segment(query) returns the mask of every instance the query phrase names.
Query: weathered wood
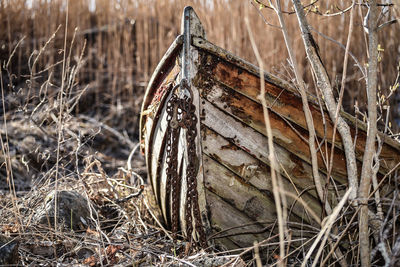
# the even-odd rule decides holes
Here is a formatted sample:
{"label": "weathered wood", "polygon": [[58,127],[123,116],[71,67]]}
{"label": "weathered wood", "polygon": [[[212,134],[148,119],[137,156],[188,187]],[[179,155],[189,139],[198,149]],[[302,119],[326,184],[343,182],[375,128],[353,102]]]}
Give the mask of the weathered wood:
{"label": "weathered wood", "polygon": [[[257,68],[230,54],[223,49],[219,48],[205,40],[194,38],[194,44],[202,49],[206,49],[202,64],[210,76],[214,79],[251,99],[256,102],[261,103],[258,98],[260,91],[259,71],[257,72]],[[266,100],[271,110],[307,130],[301,99],[291,86],[270,74],[266,74],[266,81],[265,85],[266,91]],[[323,114],[318,106],[314,97],[310,97],[311,104],[309,109],[313,115],[314,123],[316,132],[319,138],[325,138],[332,144],[333,128],[333,124],[327,113]],[[381,154],[383,164],[381,164],[381,173],[385,173],[396,166],[400,159],[400,144],[389,137],[379,133],[381,139],[385,140]],[[358,160],[362,161],[366,138],[366,127],[364,123],[355,119],[355,118],[344,112],[340,113],[352,127],[351,132],[354,138],[357,132],[356,147],[356,155]],[[335,144],[337,148],[342,150],[342,145],[340,135],[336,135]],[[327,122],[325,131],[323,119]]]}
{"label": "weathered wood", "polygon": [[[269,166],[249,154],[210,129],[203,127],[202,134],[204,138],[202,143],[203,147],[203,151],[206,155],[234,173],[240,178],[241,183],[249,184],[264,194],[271,195],[272,190],[272,186]],[[314,189],[306,191],[305,193],[300,196],[298,195],[304,190],[289,180],[292,179],[286,175],[283,175],[282,181],[284,190],[288,191],[294,195],[298,196],[317,214],[321,214],[321,205],[316,197],[316,193]],[[297,200],[287,196],[287,203],[290,208],[298,217],[302,217],[307,221],[311,223],[312,220],[308,217],[303,206]],[[205,164],[207,167],[208,163]]]}
{"label": "weathered wood", "polygon": [[244,182],[240,177],[211,158],[205,155],[205,187],[248,216],[254,220],[265,220],[276,217],[275,204],[273,200],[249,184]]}
{"label": "weathered wood", "polygon": [[[186,143],[186,135],[184,131],[181,131],[180,134],[178,149],[178,176],[180,177],[181,183],[180,185],[181,189],[179,201],[179,215],[180,229],[186,229],[186,219],[185,215],[186,211],[186,204],[187,200],[186,198],[187,188],[186,179],[184,179],[186,176],[186,169],[188,162],[186,151],[187,144]],[[166,168],[166,164],[165,162],[164,168]],[[171,209],[172,211],[172,206]]]}
{"label": "weathered wood", "polygon": [[[255,130],[249,127],[220,110],[207,101],[203,100],[203,107],[205,111],[205,117],[203,123],[205,125],[226,139],[230,141],[251,155],[263,162],[270,165],[268,158],[269,152],[267,142],[267,138]],[[290,174],[294,183],[302,188],[307,188],[313,185],[311,168],[308,164],[279,145],[275,145],[275,157],[280,166],[279,170],[282,174],[286,173]],[[325,177],[324,176],[321,172],[321,177]]]}
{"label": "weathered wood", "polygon": [[[267,134],[263,116],[262,105],[228,88],[224,88],[217,84],[210,87],[205,87],[202,91],[204,98],[231,115],[266,136]],[[292,153],[307,162],[311,164],[310,157],[310,150],[308,144],[308,132],[271,111],[269,115],[274,141],[284,147]],[[346,163],[343,153],[339,149],[335,149],[333,156],[334,156],[333,163],[335,167],[333,170],[333,176],[341,177],[344,182],[347,176]],[[318,159],[319,170],[327,174],[324,157],[331,152],[330,146],[326,151],[325,146],[321,146],[321,150],[317,153]]]}
{"label": "weathered wood", "polygon": [[[178,153],[178,175],[181,182],[178,203],[172,203],[172,194],[166,194],[167,180],[166,170],[168,166],[166,155],[167,139],[167,123],[166,104],[168,99],[173,93],[182,99],[183,95],[190,97],[196,109],[195,114],[198,120],[196,125],[195,150],[197,193],[202,226],[212,246],[212,241],[226,248],[235,248],[253,245],[254,240],[264,240],[275,230],[268,224],[276,220],[275,207],[272,195],[268,143],[261,104],[258,98],[260,91],[259,70],[254,66],[205,40],[204,31],[200,25],[185,25],[186,35],[178,37],[158,66],[147,89],[142,108],[141,121],[141,147],[146,157],[149,179],[163,215],[165,225],[171,229],[173,204],[179,205],[179,226],[181,231],[187,229],[186,206],[187,179],[186,169],[189,164],[188,145],[186,138],[187,129],[183,124],[179,124]],[[310,153],[307,143],[308,135],[301,98],[292,86],[270,74],[264,73],[266,84],[266,100],[269,105],[275,150],[275,156],[279,164],[278,170],[282,177],[283,190],[292,194],[287,200],[289,207],[288,223],[299,221],[306,222],[302,227],[313,225],[315,221],[306,212],[304,206],[291,197],[298,196],[318,217],[322,212],[321,204],[316,195],[310,161]],[[333,126],[325,111],[321,111],[314,97],[309,96],[310,106],[319,141],[326,140],[336,146],[334,155],[332,177],[343,188],[332,190],[329,186],[327,199],[334,207],[337,195],[347,185],[346,168],[340,136],[336,134],[336,140],[332,140]],[[400,144],[379,133],[384,144],[381,153],[382,159],[380,173],[383,175],[400,162]],[[342,115],[351,124],[353,137],[357,131],[356,154],[361,161],[366,137],[365,125],[342,111]],[[324,187],[326,180],[326,168],[322,155],[330,154],[330,148],[322,147],[318,154],[319,169]],[[186,22],[200,23],[192,9],[186,9]],[[184,79],[185,88],[172,93],[173,85],[180,83]],[[187,239],[197,234],[182,232]],[[386,184],[383,191],[389,190],[391,184]],[[327,123],[326,127],[323,123],[324,118]]]}
{"label": "weathered wood", "polygon": [[[166,52],[154,71],[149,81],[149,83],[145,93],[143,101],[141,110],[140,123],[140,129],[143,130],[145,122],[147,115],[142,113],[147,110],[150,104],[153,100],[155,92],[159,86],[163,81],[166,73],[168,74],[171,68],[175,66],[175,61],[181,49],[183,41],[183,36],[179,35],[174,41]],[[142,138],[140,141],[142,142]]]}
{"label": "weathered wood", "polygon": [[[203,161],[201,127],[201,104],[200,89],[196,87],[196,85],[192,83],[191,85],[192,89],[193,103],[196,108],[196,114],[197,121],[196,128],[197,134],[195,139],[196,145],[196,153],[198,157],[198,167],[197,182],[198,202],[200,210],[201,219],[206,232],[209,232],[210,230],[205,192],[204,183],[204,165]],[[196,77],[198,70],[198,66],[200,66],[200,59],[198,51],[195,47],[191,46],[190,52],[192,60],[191,69],[191,77]],[[196,36],[203,36],[205,39],[205,33],[203,28],[200,23],[200,26],[194,26],[195,30]],[[196,14],[193,20],[199,20]],[[195,14],[193,10],[191,11]]]}
{"label": "weathered wood", "polygon": [[[156,180],[160,171],[156,164],[161,160],[165,152],[162,148],[165,147],[165,140],[164,138],[166,126],[165,110],[166,108],[164,105],[170,95],[170,90],[172,84],[180,70],[179,66],[175,65],[170,71],[165,73],[165,78],[159,86],[149,105],[142,111],[142,117],[146,115],[145,127],[141,127],[145,137],[142,144],[147,152],[146,157],[146,163],[148,171],[151,175],[151,180],[152,186],[156,193],[157,201],[161,201],[158,198],[158,189],[159,184]],[[153,173],[154,170],[157,173]]]}
{"label": "weathered wood", "polygon": [[[210,191],[206,190],[206,197],[210,213],[210,223],[213,231],[212,234],[216,234],[222,230],[233,229],[229,231],[226,231],[220,235],[215,235],[216,238],[211,240],[227,249],[234,249],[240,247],[248,247],[253,245],[255,240],[262,241],[270,233],[266,228],[263,235],[264,226],[260,223],[254,223],[254,221],[227,203],[218,196]],[[217,237],[226,235],[231,235],[223,239],[217,238]],[[240,233],[246,232],[248,233],[244,235]],[[270,219],[267,223],[274,221]],[[253,234],[251,233],[261,233],[259,234]]]}

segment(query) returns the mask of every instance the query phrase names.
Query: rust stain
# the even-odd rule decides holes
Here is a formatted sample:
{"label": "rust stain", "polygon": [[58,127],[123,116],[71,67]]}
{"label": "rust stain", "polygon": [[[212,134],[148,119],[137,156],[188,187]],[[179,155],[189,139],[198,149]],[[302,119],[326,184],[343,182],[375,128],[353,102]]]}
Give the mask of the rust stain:
{"label": "rust stain", "polygon": [[213,159],[214,159],[219,162],[224,162],[217,154],[213,153],[210,155]]}
{"label": "rust stain", "polygon": [[226,145],[221,146],[221,149],[224,150],[232,150],[237,151],[239,148],[233,144],[231,143],[229,143]]}
{"label": "rust stain", "polygon": [[[228,86],[254,99],[257,98],[260,92],[260,79],[255,75],[244,70],[238,71],[238,67],[229,63],[221,61],[214,65],[211,71],[213,77]],[[285,117],[290,119],[305,129],[307,129],[301,98],[292,92],[266,82],[265,84],[266,90],[266,99],[269,104],[272,105],[271,109]],[[322,114],[320,108],[314,105],[310,105],[310,109],[314,119],[314,124],[317,134],[321,138],[326,136],[328,141],[332,143],[333,129],[333,124],[329,116],[326,112]],[[400,155],[398,150],[387,144],[384,143],[381,156],[391,162],[381,167],[386,171],[391,170],[389,166],[394,167],[400,160]],[[366,138],[366,132],[361,130],[357,131],[356,154],[361,161],[364,153]],[[340,135],[336,134],[335,142],[340,148],[342,144]],[[354,138],[356,132],[355,127],[351,127],[351,133]],[[323,123],[322,122],[324,116],[327,123],[326,132]]]}
{"label": "rust stain", "polygon": [[[214,95],[221,96],[217,99],[213,98],[215,104],[223,108],[226,112],[230,113],[252,128],[260,132],[265,136],[267,136],[264,120],[262,105],[228,88],[222,88],[222,85],[217,85],[212,88],[208,88],[208,92],[204,95],[210,95],[211,99]],[[299,135],[308,140],[308,132],[295,124],[291,125],[280,116],[272,112],[269,114],[272,130],[273,128],[274,141],[287,149],[291,152],[310,162],[310,153],[308,145]],[[334,173],[341,176],[342,178],[346,176],[347,171],[346,164],[343,154],[339,149],[335,149],[333,156],[335,166]],[[322,156],[321,151],[318,155],[319,168],[323,169],[325,165]],[[249,153],[251,152],[244,147],[241,146],[242,149]],[[322,149],[323,154],[326,150],[324,146]],[[330,148],[328,148],[328,152],[330,153]]]}
{"label": "rust stain", "polygon": [[162,82],[157,88],[154,93],[150,103],[146,110],[141,114],[143,115],[147,115],[151,117],[153,117],[161,102],[164,97],[167,93],[172,87],[172,85],[177,75],[180,71],[180,69],[179,65],[175,65],[172,70],[168,73],[167,72],[166,77]]}
{"label": "rust stain", "polygon": [[307,178],[311,179],[313,177],[309,177],[305,171],[304,172],[304,168],[302,165],[303,163],[299,158],[292,154],[290,154],[290,157],[291,161],[295,163],[295,167],[291,169],[292,174],[297,178]]}
{"label": "rust stain", "polygon": [[[258,76],[253,74],[246,70],[219,58],[202,51],[200,52],[201,60],[199,71],[198,87],[202,89],[201,94],[204,99],[213,92],[212,91],[215,86],[224,87],[224,92],[220,100],[225,102],[220,108],[229,110],[231,114],[239,118],[245,123],[258,131],[263,132],[264,124],[261,105],[258,107],[254,105],[244,104],[241,99],[252,99],[255,103],[259,104],[257,98],[260,92],[260,80]],[[305,139],[308,139],[306,123],[301,98],[295,93],[270,83],[266,81],[266,99],[275,115],[276,120],[272,126],[280,131],[276,131],[275,141],[288,148],[288,141],[293,140],[290,151],[304,158],[310,158],[309,146],[293,131],[292,127],[302,134]],[[313,115],[317,136],[320,138],[325,138],[332,144],[333,125],[327,113],[322,113],[319,107],[312,104],[310,108]],[[340,135],[336,134],[335,144],[339,147],[334,150],[334,175],[340,174],[340,181],[346,176],[347,172],[346,164],[344,154],[342,147]],[[381,171],[386,172],[396,165],[400,160],[400,154],[396,149],[385,143],[381,155],[384,160],[381,165]],[[360,129],[357,133],[356,152],[359,167],[363,156],[366,138],[366,133]],[[318,161],[320,168],[325,168],[324,160],[322,159],[322,155],[330,154],[330,145],[326,152],[324,145],[318,155]],[[282,122],[282,117],[289,119],[292,125],[290,127],[287,122]],[[357,132],[353,126],[351,131],[353,138]],[[327,122],[326,129],[322,122],[324,117]],[[232,94],[232,90],[236,91],[236,94]],[[285,138],[278,137],[285,135]],[[236,97],[237,94],[242,97]],[[217,101],[211,101],[215,104]],[[244,147],[243,149],[248,152]]]}
{"label": "rust stain", "polygon": [[[210,157],[217,162],[218,162],[223,165],[227,166],[228,168],[232,170],[236,173],[240,173],[240,171],[243,167],[242,168],[243,164],[239,166],[236,166],[231,164],[217,155],[218,154],[213,153],[209,155],[211,156]],[[233,175],[230,172],[228,173],[225,174],[227,175]],[[245,182],[244,180],[243,182]]]}
{"label": "rust stain", "polygon": [[242,145],[238,144],[238,145],[241,149],[245,151],[251,155],[252,155],[251,151],[249,149]]}

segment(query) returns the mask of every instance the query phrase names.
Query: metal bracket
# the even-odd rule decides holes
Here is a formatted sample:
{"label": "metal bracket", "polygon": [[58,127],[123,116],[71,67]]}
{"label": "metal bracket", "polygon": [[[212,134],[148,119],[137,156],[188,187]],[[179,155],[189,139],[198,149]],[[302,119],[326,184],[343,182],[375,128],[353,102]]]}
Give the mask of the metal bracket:
{"label": "metal bracket", "polygon": [[188,6],[184,8],[182,19],[181,28],[181,32],[183,35],[184,40],[183,40],[182,63],[182,67],[181,88],[179,97],[183,97],[192,98],[191,87],[191,78],[190,76],[191,60],[190,48],[192,40],[192,36],[195,36],[205,38],[205,32],[203,27],[197,15],[192,7]]}

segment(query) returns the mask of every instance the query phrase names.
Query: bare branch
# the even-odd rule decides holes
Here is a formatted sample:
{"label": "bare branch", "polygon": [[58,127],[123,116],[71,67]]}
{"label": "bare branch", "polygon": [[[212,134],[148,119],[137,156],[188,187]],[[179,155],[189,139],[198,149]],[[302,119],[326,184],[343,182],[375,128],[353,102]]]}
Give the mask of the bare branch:
{"label": "bare branch", "polygon": [[[258,0],[252,0],[256,3],[260,5],[260,8],[265,8],[274,10],[274,9],[271,4],[270,6],[268,5],[263,3],[262,1]],[[318,2],[319,2],[319,0],[315,0],[313,1],[309,4],[304,6],[304,8],[307,8],[313,6]],[[284,14],[295,14],[295,11],[282,11],[284,10],[280,11]]]}
{"label": "bare branch", "polygon": [[[346,44],[344,60],[343,65],[343,69],[341,85],[340,93],[335,115],[336,119],[334,123],[333,134],[332,140],[335,140],[336,133],[337,127],[337,121],[339,113],[343,98],[345,85],[347,71],[347,67],[349,51],[353,29],[353,14],[354,9],[351,9],[350,15],[349,30]],[[332,143],[331,150],[330,160],[328,173],[328,177],[330,177],[333,165],[333,155],[335,147],[334,143]],[[353,7],[355,2],[356,1],[353,1]]]}
{"label": "bare branch", "polygon": [[348,200],[355,201],[357,194],[358,183],[357,176],[357,169],[355,153],[353,146],[353,141],[350,132],[350,128],[339,113],[336,117],[337,104],[334,97],[332,87],[326,70],[319,55],[319,52],[315,42],[310,32],[307,20],[306,20],[303,8],[299,0],[292,0],[294,4],[300,28],[308,59],[311,65],[317,81],[317,86],[322,92],[329,115],[333,122],[337,121],[337,128],[342,138],[344,148],[346,157],[347,171],[349,186],[352,190]]}
{"label": "bare branch", "polygon": [[399,19],[395,19],[385,22],[378,26],[378,30],[380,30],[384,27],[390,25],[391,25],[398,22]]}
{"label": "bare branch", "polygon": [[371,266],[369,240],[368,217],[368,199],[371,182],[371,178],[374,172],[373,168],[375,151],[375,144],[377,133],[377,107],[376,103],[377,89],[378,50],[378,45],[377,24],[379,11],[378,10],[376,0],[369,0],[369,7],[368,30],[369,35],[368,40],[369,43],[368,48],[369,54],[367,80],[367,92],[368,124],[367,137],[363,159],[359,192],[359,196],[361,207],[359,221],[359,235],[360,253],[361,265],[367,267]]}
{"label": "bare branch", "polygon": [[275,5],[270,4],[276,13],[278,17],[282,32],[285,42],[289,56],[295,75],[296,80],[298,85],[298,89],[300,93],[302,99],[303,109],[305,115],[307,126],[309,133],[309,137],[308,142],[310,150],[312,166],[314,181],[318,195],[325,208],[326,213],[330,215],[332,210],[328,202],[324,202],[324,197],[323,188],[320,175],[319,176],[317,151],[315,146],[315,142],[316,136],[314,124],[311,112],[309,106],[306,91],[305,84],[301,76],[296,59],[293,52],[292,43],[289,35],[287,29],[281,8],[280,0],[277,0]]}
{"label": "bare branch", "polygon": [[246,16],[245,21],[249,35],[252,47],[257,59],[260,69],[261,87],[261,91],[259,97],[263,107],[263,112],[265,124],[266,129],[268,137],[269,158],[271,165],[271,176],[272,180],[273,190],[274,199],[276,203],[277,214],[278,220],[279,236],[280,252],[280,259],[278,262],[278,266],[284,266],[283,260],[285,257],[285,246],[284,242],[285,234],[284,227],[285,229],[284,222],[283,210],[281,204],[284,200],[278,189],[278,179],[279,175],[277,171],[279,166],[276,161],[272,130],[269,118],[269,115],[265,98],[265,84],[263,72],[264,72],[263,63],[253,37],[249,22]]}
{"label": "bare branch", "polygon": [[[328,40],[338,45],[343,49],[346,50],[346,48],[343,44],[332,38],[320,32],[311,26],[310,25],[310,29],[315,32],[319,35]],[[366,77],[366,73],[365,73],[364,69],[361,64],[355,56],[354,54],[349,51],[347,53],[350,55],[360,70],[363,75],[363,77]]]}
{"label": "bare branch", "polygon": [[262,13],[259,8],[257,8],[253,2],[251,2],[252,6],[254,6],[262,19],[263,19],[264,23],[269,26],[280,29],[280,27],[272,24],[267,21],[265,17]]}

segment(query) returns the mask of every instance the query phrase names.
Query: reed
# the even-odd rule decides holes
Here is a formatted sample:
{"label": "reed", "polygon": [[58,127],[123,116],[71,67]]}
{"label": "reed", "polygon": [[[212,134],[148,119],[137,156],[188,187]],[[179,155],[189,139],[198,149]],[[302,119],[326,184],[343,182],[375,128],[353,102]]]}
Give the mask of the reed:
{"label": "reed", "polygon": [[[78,112],[97,112],[111,124],[116,117],[121,118],[121,112],[131,115],[118,120],[118,126],[129,130],[130,134],[136,136],[137,114],[145,86],[158,62],[172,41],[179,33],[181,13],[185,5],[192,5],[201,18],[210,41],[256,64],[243,18],[245,10],[249,11],[249,23],[255,35],[255,41],[265,64],[265,69],[287,80],[293,80],[293,73],[286,60],[288,56],[279,29],[266,25],[260,15],[260,12],[270,24],[279,25],[271,10],[265,8],[261,9],[247,1],[236,0],[232,1],[218,0],[205,1],[193,0],[154,0],[118,1],[97,0],[94,7],[91,0],[70,0],[67,43],[70,45],[75,28],[77,32],[75,42],[72,48],[72,60],[78,59],[86,38],[87,43],[84,53],[85,65],[76,77],[77,88],[89,84],[89,92],[77,108]],[[63,37],[65,20],[65,2],[60,0],[46,1],[9,0],[0,2],[0,20],[2,27],[0,33],[0,60],[6,60],[20,39],[25,36],[10,65],[16,83],[23,84],[29,71],[27,62],[32,53],[36,54],[45,46],[48,39],[56,30],[58,26],[62,25],[55,38],[40,56],[33,70],[33,75],[62,60]],[[399,52],[400,26],[398,23],[383,29],[380,34],[380,43],[383,50],[380,65],[379,82],[382,93],[386,93],[395,80],[400,56]],[[339,89],[343,65],[344,49],[337,44],[314,32],[314,36],[319,46],[321,55],[333,83]],[[354,115],[354,105],[357,104],[361,111],[365,111],[365,85],[363,75],[350,57],[344,101],[345,109]],[[309,20],[314,29],[345,45],[348,28],[349,15],[325,17],[309,12]],[[302,45],[295,45],[301,41],[295,15],[286,15],[288,31],[294,38],[294,53],[302,66],[301,71],[310,91],[315,91],[312,78]],[[353,41],[350,51],[358,60],[364,68],[367,61],[365,38],[362,26],[362,20],[367,8],[359,6],[355,15],[355,25],[353,33]],[[320,13],[333,13],[345,9],[350,3],[338,0],[330,0],[317,3]],[[39,85],[45,78],[44,72],[35,76],[33,85]],[[400,12],[400,7],[396,4],[387,16],[396,17]],[[54,70],[55,74],[60,73],[61,64]],[[392,119],[396,119],[396,112],[392,107]],[[290,11],[288,1],[286,1],[286,10]],[[36,97],[28,100],[33,104]],[[395,95],[391,103],[396,104]]]}

